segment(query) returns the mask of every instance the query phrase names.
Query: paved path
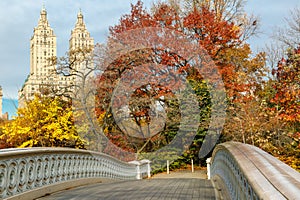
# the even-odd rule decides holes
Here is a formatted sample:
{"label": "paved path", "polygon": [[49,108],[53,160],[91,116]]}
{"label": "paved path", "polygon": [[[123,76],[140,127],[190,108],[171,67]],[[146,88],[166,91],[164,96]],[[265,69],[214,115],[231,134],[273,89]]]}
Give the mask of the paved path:
{"label": "paved path", "polygon": [[206,200],[215,199],[215,191],[210,180],[203,179],[203,176],[197,176],[205,174],[205,172],[197,172],[193,173],[180,171],[181,172],[171,172],[169,175],[165,174],[157,175],[150,179],[131,181],[119,181],[107,183],[101,183],[72,189],[56,193],[39,199],[40,200],[90,200],[98,200],[102,199],[113,200],[120,200],[124,199],[129,200],[159,200],[163,199],[168,200],[174,200],[178,199],[182,200],[201,199]]}
{"label": "paved path", "polygon": [[170,171],[170,174],[165,173],[167,172],[157,174],[152,177],[153,178],[194,178],[203,179],[207,179],[207,177],[206,170],[195,170],[193,174],[191,171],[192,170],[177,170],[175,171]]}

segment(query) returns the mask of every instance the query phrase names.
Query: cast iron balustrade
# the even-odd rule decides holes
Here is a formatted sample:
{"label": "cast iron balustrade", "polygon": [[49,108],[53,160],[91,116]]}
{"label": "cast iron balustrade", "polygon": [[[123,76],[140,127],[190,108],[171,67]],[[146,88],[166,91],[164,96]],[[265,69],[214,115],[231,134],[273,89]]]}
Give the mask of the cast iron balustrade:
{"label": "cast iron balustrade", "polygon": [[116,159],[105,154],[83,150],[70,149],[66,148],[27,148],[25,149],[6,149],[0,151],[0,199],[6,198],[18,195],[23,195],[24,193],[48,186],[61,183],[58,187],[67,187],[65,183],[77,181],[76,186],[80,185],[80,182],[85,183],[89,179],[102,178],[127,180],[140,179],[146,176],[150,176],[150,162],[146,160],[129,163],[123,162]]}
{"label": "cast iron balustrade", "polygon": [[208,160],[208,166],[210,166],[208,177],[212,178],[212,181],[219,180],[223,181],[232,200],[239,200],[244,199],[249,200],[268,199],[272,200],[289,199],[300,199],[300,173],[290,167],[264,151],[254,146],[235,142],[227,142],[219,145],[215,148],[211,160]]}
{"label": "cast iron balustrade", "polygon": [[[83,150],[79,150],[63,148],[32,148],[28,149],[8,149],[0,151],[0,199],[34,199],[53,192],[86,184],[99,182],[103,179],[116,179],[127,180],[140,179],[144,177],[150,176],[150,161],[146,160],[139,161],[135,161],[128,163],[122,162],[104,154]],[[234,200],[249,200],[268,199],[272,200],[289,199],[299,199],[300,189],[300,173],[280,161],[262,150],[256,147],[250,145],[233,142],[227,142],[216,146],[211,159],[208,159],[208,177],[212,179],[213,183],[219,194],[224,193],[223,197],[227,197]]]}

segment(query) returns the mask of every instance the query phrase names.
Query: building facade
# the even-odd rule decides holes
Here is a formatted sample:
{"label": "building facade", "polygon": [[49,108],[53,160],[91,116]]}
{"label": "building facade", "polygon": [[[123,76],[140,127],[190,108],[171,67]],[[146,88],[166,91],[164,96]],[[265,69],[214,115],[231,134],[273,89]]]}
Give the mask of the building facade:
{"label": "building facade", "polygon": [[[58,73],[67,71],[68,69],[58,70],[59,66],[56,65],[57,47],[56,36],[48,21],[46,9],[43,7],[40,13],[40,18],[37,25],[34,29],[30,42],[30,73],[25,81],[23,86],[19,93],[19,106],[23,106],[26,101],[33,99],[35,94],[46,95],[54,95],[63,93],[64,91],[71,92],[77,78],[69,73]],[[73,55],[80,51],[84,51],[87,49],[93,49],[94,41],[87,29],[84,22],[82,13],[80,11],[77,16],[75,27],[71,32],[71,36],[69,42],[69,52],[72,52]],[[78,62],[71,67],[75,70],[81,70],[85,67]],[[70,57],[72,53],[68,53]]]}

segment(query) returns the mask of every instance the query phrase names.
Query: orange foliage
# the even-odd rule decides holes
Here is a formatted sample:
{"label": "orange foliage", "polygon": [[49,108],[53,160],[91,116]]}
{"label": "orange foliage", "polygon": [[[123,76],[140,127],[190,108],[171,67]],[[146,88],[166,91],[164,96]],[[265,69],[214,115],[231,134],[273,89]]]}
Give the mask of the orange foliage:
{"label": "orange foliage", "polygon": [[271,103],[274,103],[276,105],[279,112],[280,119],[290,122],[300,122],[300,91],[299,87],[300,81],[300,58],[299,60],[300,54],[300,47],[293,50],[288,54],[288,58],[286,59],[283,58],[278,62],[277,69],[274,69],[272,73],[275,75],[276,79],[273,86],[276,92],[274,96],[271,100]]}

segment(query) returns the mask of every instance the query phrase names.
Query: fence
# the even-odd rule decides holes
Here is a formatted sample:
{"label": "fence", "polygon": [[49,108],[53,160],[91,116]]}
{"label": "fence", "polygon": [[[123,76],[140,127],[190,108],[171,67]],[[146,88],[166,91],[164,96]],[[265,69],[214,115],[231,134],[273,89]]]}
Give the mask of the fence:
{"label": "fence", "polygon": [[83,150],[70,149],[66,148],[28,148],[24,149],[8,149],[0,151],[0,199],[11,197],[11,199],[21,195],[25,200],[26,193],[30,194],[30,199],[33,192],[35,196],[39,196],[46,191],[48,192],[70,187],[81,185],[93,181],[101,181],[104,179],[120,179],[125,180],[136,179],[140,179],[146,176],[150,176],[150,162],[146,160],[138,162],[138,161],[130,163],[122,162],[111,157],[105,154]]}
{"label": "fence", "polygon": [[231,197],[231,199],[238,199],[236,200],[245,199],[249,200],[264,199],[276,200],[283,199],[299,199],[300,191],[300,173],[290,167],[264,151],[254,146],[235,142],[227,142],[217,146],[213,153],[211,160],[208,160],[208,166],[210,166],[208,177],[222,180],[226,186],[227,190]]}

